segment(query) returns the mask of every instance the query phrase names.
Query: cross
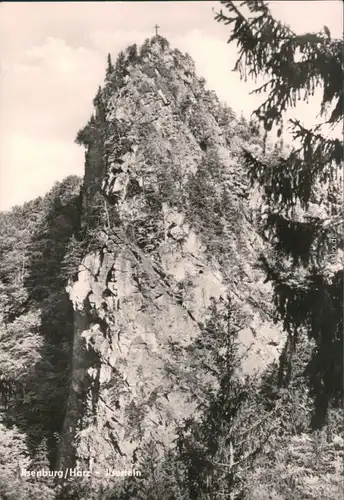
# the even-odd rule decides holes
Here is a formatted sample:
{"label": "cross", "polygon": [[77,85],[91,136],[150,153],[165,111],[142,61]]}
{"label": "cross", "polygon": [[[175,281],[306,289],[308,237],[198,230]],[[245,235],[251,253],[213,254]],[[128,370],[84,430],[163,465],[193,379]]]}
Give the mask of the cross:
{"label": "cross", "polygon": [[158,34],[158,28],[159,28],[161,27],[156,24],[154,27],[156,32],[156,37]]}

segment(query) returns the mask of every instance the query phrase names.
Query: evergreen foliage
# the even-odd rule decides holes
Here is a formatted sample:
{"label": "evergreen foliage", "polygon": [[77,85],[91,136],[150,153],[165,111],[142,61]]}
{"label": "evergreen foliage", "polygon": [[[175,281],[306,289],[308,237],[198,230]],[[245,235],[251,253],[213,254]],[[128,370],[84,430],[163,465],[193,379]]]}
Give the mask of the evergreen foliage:
{"label": "evergreen foliage", "polygon": [[160,35],[156,35],[151,41],[158,42],[162,50],[168,49],[170,45],[167,39],[164,37]]}
{"label": "evergreen foliage", "polygon": [[113,66],[111,57],[110,52],[107,57],[107,64],[106,75],[107,77],[111,75],[112,74],[114,70],[114,66]]}
{"label": "evergreen foliage", "polygon": [[[13,246],[7,255],[8,263],[2,270],[1,282],[4,292],[1,298],[5,306],[0,328],[1,355],[0,359],[1,399],[5,410],[3,424],[10,427],[15,425],[26,434],[29,453],[34,453],[44,438],[48,460],[53,463],[56,450],[55,433],[60,432],[64,416],[64,409],[67,394],[65,388],[68,383],[69,367],[69,355],[73,329],[72,309],[65,290],[68,278],[61,273],[61,267],[69,242],[78,231],[80,223],[80,178],[70,177],[58,184],[42,199],[36,200],[1,216],[5,228],[10,222],[12,237],[0,245],[2,253],[10,241]],[[15,274],[19,278],[13,280],[12,290],[6,284]]]}
{"label": "evergreen foliage", "polygon": [[264,451],[258,458],[255,467],[246,475],[245,498],[257,498],[261,500],[270,498],[283,499],[288,498],[305,499],[322,498],[328,500],[340,497],[343,491],[342,472],[343,441],[341,437],[343,425],[343,414],[337,410],[330,410],[327,425],[320,431],[311,432],[310,425],[310,420],[313,409],[312,399],[307,388],[307,382],[304,369],[312,358],[313,345],[304,337],[300,336],[295,346],[294,364],[289,381],[288,387],[278,391],[281,367],[276,363],[270,367],[264,375],[261,387],[261,394],[267,410],[276,409],[273,413],[275,423]]}
{"label": "evergreen foliage", "polygon": [[128,61],[130,64],[134,64],[140,60],[138,52],[138,49],[137,44],[132,44],[126,49],[128,60]]}
{"label": "evergreen foliage", "polygon": [[114,67],[111,62],[111,71],[109,70],[110,66],[108,60],[108,68],[106,72],[105,86],[105,90],[106,94],[111,95],[113,91],[116,91],[123,87],[125,83],[125,78],[129,73],[128,68],[130,63],[134,62],[136,58],[135,46],[131,46],[127,51],[119,51]]}
{"label": "evergreen foliage", "polygon": [[[199,373],[212,376],[214,380],[205,391],[205,398],[198,408],[199,414],[187,420],[180,429],[178,443],[180,456],[187,469],[187,485],[190,499],[217,498],[222,495],[232,499],[240,498],[244,490],[244,470],[253,468],[256,455],[261,452],[268,435],[266,422],[269,415],[257,396],[258,388],[254,379],[240,375],[240,368],[244,355],[240,351],[238,336],[240,328],[240,319],[229,299],[220,307],[213,302],[209,319],[202,330],[201,335],[189,349],[191,355],[190,364]],[[271,420],[268,424],[271,430]]]}
{"label": "evergreen foliage", "polygon": [[[338,353],[343,351],[343,335],[342,270],[331,266],[343,243],[338,231],[341,218],[340,198],[334,199],[333,192],[340,193],[339,168],[343,160],[343,145],[340,140],[326,137],[324,126],[336,126],[343,119],[343,40],[332,39],[327,26],[321,32],[297,35],[288,27],[273,18],[266,3],[260,0],[240,2],[222,1],[228,12],[228,16],[221,10],[214,19],[231,27],[229,42],[238,44],[239,56],[234,69],[240,72],[242,78],[263,76],[269,80],[254,92],[269,92],[266,101],[254,112],[267,133],[275,124],[278,128],[278,135],[282,135],[283,117],[287,108],[294,108],[301,99],[308,101],[318,87],[323,92],[320,113],[326,120],[308,131],[299,120],[290,120],[294,140],[301,145],[293,147],[289,154],[277,153],[272,161],[267,161],[244,148],[244,155],[252,182],[260,187],[266,208],[265,226],[275,251],[269,259],[266,255],[261,261],[274,288],[277,318],[282,320],[288,333],[292,355],[295,337],[303,330],[315,340],[314,357],[309,382],[315,398],[314,427],[319,428],[324,424],[329,404],[339,402],[342,396],[342,362]],[[326,216],[312,216],[309,208],[320,203]],[[337,247],[329,252],[331,237]]]}
{"label": "evergreen foliage", "polygon": [[184,188],[186,201],[184,207],[188,218],[206,246],[206,251],[210,260],[216,255],[224,274],[234,271],[230,267],[232,255],[231,250],[231,242],[234,234],[240,238],[239,232],[241,227],[239,221],[244,217],[238,206],[238,200],[225,167],[221,163],[214,149],[209,149],[205,154],[195,173],[190,173]]}
{"label": "evergreen foliage", "polygon": [[38,482],[31,478],[23,477],[21,475],[22,470],[29,470],[31,465],[28,449],[25,440],[25,435],[20,432],[15,426],[10,429],[6,428],[7,427],[0,423],[0,498],[3,500],[55,500],[55,494],[52,488],[44,481]]}

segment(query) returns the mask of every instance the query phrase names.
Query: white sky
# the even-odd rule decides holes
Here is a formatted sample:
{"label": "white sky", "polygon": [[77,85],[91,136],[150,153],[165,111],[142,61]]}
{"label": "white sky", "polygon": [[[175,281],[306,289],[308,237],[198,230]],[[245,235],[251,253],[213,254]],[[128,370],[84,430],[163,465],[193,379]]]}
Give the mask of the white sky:
{"label": "white sky", "polygon": [[[84,165],[84,149],[74,144],[77,131],[85,125],[92,111],[92,101],[98,87],[104,80],[107,53],[111,52],[114,61],[117,53],[131,43],[141,44],[145,38],[153,36],[156,22],[161,26],[160,33],[167,38],[172,46],[190,54],[195,61],[198,75],[206,78],[209,88],[216,90],[220,99],[227,102],[234,110],[248,116],[263,99],[248,95],[255,84],[242,82],[236,73],[231,72],[237,56],[235,46],[225,44],[229,36],[229,28],[214,21],[211,7],[220,8],[218,2],[203,1],[157,2],[97,2],[21,3],[1,2],[0,10],[0,211],[48,192],[54,182],[72,174],[83,175]],[[320,0],[316,1],[271,1],[270,7],[274,16],[288,24],[297,32],[316,31],[327,25],[333,37],[343,37],[343,9],[341,0]],[[309,123],[312,105],[304,106],[298,112],[298,117]]]}

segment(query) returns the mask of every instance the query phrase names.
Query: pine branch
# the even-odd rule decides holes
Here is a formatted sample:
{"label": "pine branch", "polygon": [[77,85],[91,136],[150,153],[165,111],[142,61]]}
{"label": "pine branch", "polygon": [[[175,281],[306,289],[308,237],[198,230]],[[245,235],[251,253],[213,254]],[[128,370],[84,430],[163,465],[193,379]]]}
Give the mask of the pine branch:
{"label": "pine branch", "polygon": [[[249,69],[249,73],[257,78],[258,74],[276,76],[275,84],[262,110],[273,110],[275,116],[260,116],[266,129],[271,130],[273,123],[277,123],[281,120],[282,114],[287,108],[282,106],[284,102],[293,108],[296,104],[296,91],[303,90],[305,99],[313,94],[316,87],[324,82],[324,87],[321,112],[325,112],[325,105],[337,98],[337,103],[329,119],[329,123],[335,123],[342,114],[343,92],[342,79],[343,73],[342,62],[343,41],[337,40],[332,40],[320,33],[307,33],[303,35],[297,35],[287,26],[273,19],[267,6],[262,2],[243,2],[241,6],[246,5],[252,13],[262,15],[246,19],[233,2],[222,2],[235,17],[229,18],[222,13],[216,14],[215,20],[227,24],[234,24],[234,30],[228,42],[236,41],[239,47],[239,56],[235,67],[246,79],[246,70]],[[296,51],[301,54],[301,61],[295,61]]]}

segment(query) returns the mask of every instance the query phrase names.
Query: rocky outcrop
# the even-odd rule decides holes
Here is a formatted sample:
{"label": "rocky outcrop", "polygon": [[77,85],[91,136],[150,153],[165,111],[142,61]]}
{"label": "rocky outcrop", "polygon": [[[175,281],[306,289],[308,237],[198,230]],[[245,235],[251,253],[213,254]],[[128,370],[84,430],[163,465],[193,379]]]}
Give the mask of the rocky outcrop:
{"label": "rocky outcrop", "polygon": [[[102,226],[98,228],[98,247],[86,254],[79,268],[77,280],[69,284],[68,290],[75,314],[73,373],[60,452],[60,467],[71,466],[78,461],[99,469],[129,467],[134,463],[143,440],[151,435],[164,446],[172,440],[175,422],[191,413],[195,407],[190,397],[197,388],[190,384],[185,348],[196,338],[208,313],[211,300],[219,300],[230,293],[239,307],[242,327],[239,338],[247,359],[241,368],[246,373],[263,367],[278,355],[282,335],[270,319],[270,291],[255,263],[264,245],[255,228],[254,215],[250,205],[251,195],[240,157],[240,146],[246,141],[248,147],[260,148],[259,136],[250,135],[230,110],[220,103],[214,94],[205,89],[203,80],[196,76],[191,58],[167,47],[159,36],[145,43],[145,50],[131,62],[127,53],[124,83],[115,87],[114,76],[108,75],[101,97],[102,112],[91,125],[98,129],[98,138],[88,141],[84,187],[84,225],[88,224],[88,217],[96,195],[100,193],[104,201]],[[97,164],[92,175],[92,162]]]}

